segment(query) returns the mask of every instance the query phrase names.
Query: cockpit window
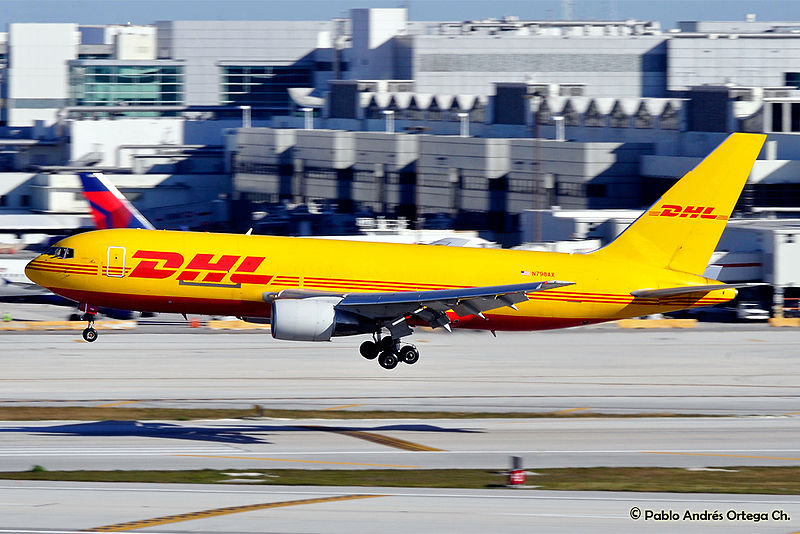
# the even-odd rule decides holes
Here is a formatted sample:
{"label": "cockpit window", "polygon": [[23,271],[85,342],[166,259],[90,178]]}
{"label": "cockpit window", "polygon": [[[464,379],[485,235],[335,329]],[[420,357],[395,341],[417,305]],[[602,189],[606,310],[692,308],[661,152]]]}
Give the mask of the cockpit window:
{"label": "cockpit window", "polygon": [[74,257],[74,249],[65,247],[50,247],[43,253],[46,255],[50,255],[59,258],[66,259]]}

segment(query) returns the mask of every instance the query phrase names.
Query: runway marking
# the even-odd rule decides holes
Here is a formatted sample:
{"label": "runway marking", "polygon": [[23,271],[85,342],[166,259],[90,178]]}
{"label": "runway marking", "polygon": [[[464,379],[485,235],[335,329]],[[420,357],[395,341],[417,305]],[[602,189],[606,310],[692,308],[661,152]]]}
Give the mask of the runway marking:
{"label": "runway marking", "polygon": [[640,451],[646,454],[682,455],[693,456],[700,456],[723,457],[737,458],[760,459],[782,460],[789,461],[800,461],[800,458],[792,458],[768,456],[746,455],[727,454],[709,453],[685,452],[648,451]]}
{"label": "runway marking", "polygon": [[316,426],[302,426],[301,428],[341,434],[398,449],[410,451],[442,452],[444,450],[404,440],[370,432],[358,431],[342,429],[334,427]]}
{"label": "runway marking", "polygon": [[589,407],[580,407],[576,408],[573,408],[565,409],[554,412],[556,414],[562,414],[580,411],[588,410],[592,409]]}
{"label": "runway marking", "polygon": [[143,402],[140,400],[131,400],[127,401],[123,401],[107,404],[95,406],[98,408],[101,408],[110,407],[129,404]]}
{"label": "runway marking", "polygon": [[442,452],[442,449],[432,447],[400,439],[373,433],[358,431],[348,431],[335,431],[334,432],[387,446],[403,450],[413,451]]}
{"label": "runway marking", "polygon": [[174,515],[98,527],[84,530],[84,532],[114,532],[134,530],[167,524],[232,514],[282,507],[363,499],[381,497],[385,495],[348,495],[266,503],[221,508]]}
{"label": "runway marking", "polygon": [[361,406],[364,404],[351,404],[347,405],[337,406],[326,408],[324,408],[324,410],[329,411],[338,410],[355,407]]}
{"label": "runway marking", "polygon": [[422,466],[404,465],[382,464],[347,462],[323,461],[308,460],[288,459],[270,458],[248,457],[240,456],[218,455],[183,454],[177,454],[173,456],[186,457],[211,458],[232,459],[255,460],[280,462],[303,463],[339,465],[362,466],[418,469]]}

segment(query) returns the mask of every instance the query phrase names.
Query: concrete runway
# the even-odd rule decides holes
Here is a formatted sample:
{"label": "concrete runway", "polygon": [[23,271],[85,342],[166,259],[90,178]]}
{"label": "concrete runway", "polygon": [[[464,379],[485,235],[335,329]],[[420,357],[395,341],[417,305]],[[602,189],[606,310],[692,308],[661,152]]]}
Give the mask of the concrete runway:
{"label": "concrete runway", "polygon": [[[0,334],[0,404],[52,404],[104,406],[247,407],[258,404],[268,408],[512,411],[593,411],[621,414],[656,412],[734,415],[721,418],[396,420],[218,421],[116,423],[70,422],[0,422],[0,470],[27,469],[36,464],[55,469],[279,468],[458,467],[507,468],[510,455],[522,455],[526,468],[620,465],[696,467],[743,465],[796,465],[800,460],[800,331],[756,325],[701,326],[691,330],[628,331],[609,325],[564,331],[512,334],[418,332],[412,340],[422,351],[420,363],[387,371],[357,355],[358,337],[317,344],[274,341],[267,332],[216,332],[184,326],[148,324],[130,332],[103,332],[95,344],[83,343],[76,332]],[[531,532],[640,532],[644,527],[655,532],[792,532],[800,530],[800,499],[795,497],[629,494],[488,490],[484,491],[339,488],[260,488],[10,482],[0,482],[0,532],[79,530],[204,510],[370,493],[392,496],[252,508],[174,523],[137,525],[146,532]],[[655,521],[629,518],[631,507],[650,510],[768,513],[782,509],[792,520]]]}
{"label": "concrete runway", "polygon": [[[450,490],[375,488],[198,486],[171,485],[13,482],[0,482],[0,533],[67,533],[114,526],[118,529],[133,521],[140,522],[128,527],[150,533],[355,533],[457,532],[463,534],[495,532],[510,533],[545,532],[549,533],[600,532],[628,533],[655,532],[705,533],[709,532],[788,533],[800,529],[800,497],[734,495],[574,492],[549,492],[522,490]],[[723,520],[683,520],[687,512],[697,514],[719,512]],[[678,514],[680,519],[658,520],[648,515],[663,512]]]}
{"label": "concrete runway", "polygon": [[752,465],[796,466],[800,464],[800,417],[742,417],[734,418],[550,419],[405,420],[279,421],[274,420],[163,422],[0,422],[0,471],[28,470],[34,464],[53,470],[106,469],[300,468],[308,469],[425,468],[481,468],[501,470],[508,468],[512,454],[523,458],[525,468],[631,466],[698,467]]}
{"label": "concrete runway", "polygon": [[133,331],[104,331],[93,345],[82,341],[78,332],[0,333],[0,403],[58,403],[103,405],[134,401],[130,406],[249,407],[256,403],[268,408],[446,410],[495,411],[550,411],[577,409],[612,413],[663,412],[753,415],[779,415],[800,411],[800,330],[748,325],[703,326],[689,330],[622,330],[612,325],[535,333],[499,333],[496,339],[484,332],[436,333],[421,331],[411,338],[423,354],[418,364],[388,371],[356,354],[362,337],[338,338],[330,343],[276,342],[265,332],[229,332],[171,326],[145,326]]}

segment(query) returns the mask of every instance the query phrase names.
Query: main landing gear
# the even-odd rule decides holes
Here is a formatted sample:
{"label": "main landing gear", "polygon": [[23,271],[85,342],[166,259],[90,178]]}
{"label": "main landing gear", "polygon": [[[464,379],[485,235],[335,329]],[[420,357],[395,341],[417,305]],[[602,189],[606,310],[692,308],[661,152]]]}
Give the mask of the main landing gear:
{"label": "main landing gear", "polygon": [[86,320],[88,322],[88,326],[83,330],[82,335],[83,339],[88,342],[94,342],[98,338],[98,334],[94,327],[95,315],[90,313],[83,314],[82,320]]}
{"label": "main landing gear", "polygon": [[416,363],[419,359],[419,352],[415,346],[410,344],[401,346],[400,340],[389,337],[380,338],[380,334],[375,334],[373,341],[366,341],[362,343],[359,350],[361,355],[365,358],[370,360],[378,358],[378,362],[384,369],[392,369],[396,367],[400,361],[410,364]]}

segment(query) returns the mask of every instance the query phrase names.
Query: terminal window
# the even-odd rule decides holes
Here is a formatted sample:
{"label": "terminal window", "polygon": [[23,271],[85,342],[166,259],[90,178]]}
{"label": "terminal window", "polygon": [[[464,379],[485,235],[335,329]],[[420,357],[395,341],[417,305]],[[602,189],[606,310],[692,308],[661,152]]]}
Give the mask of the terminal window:
{"label": "terminal window", "polygon": [[80,63],[70,66],[70,84],[72,105],[83,106],[146,105],[179,105],[183,103],[183,66],[133,65],[96,65]]}
{"label": "terminal window", "polygon": [[298,65],[282,66],[223,66],[221,74],[221,104],[245,105],[282,110],[286,110],[289,105],[289,98],[288,89],[292,87],[313,87],[312,69],[307,66]]}
{"label": "terminal window", "polygon": [[779,102],[777,103],[771,103],[771,132],[783,132],[783,104]]}

